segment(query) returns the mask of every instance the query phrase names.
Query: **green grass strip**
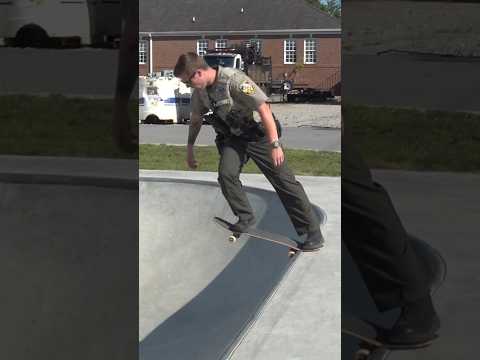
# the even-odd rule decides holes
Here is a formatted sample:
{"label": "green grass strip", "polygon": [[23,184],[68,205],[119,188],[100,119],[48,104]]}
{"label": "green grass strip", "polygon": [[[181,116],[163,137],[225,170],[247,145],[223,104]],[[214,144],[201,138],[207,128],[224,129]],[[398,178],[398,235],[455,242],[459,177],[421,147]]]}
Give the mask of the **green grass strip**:
{"label": "green grass strip", "polygon": [[[43,97],[20,95],[0,96],[0,122],[2,129],[0,133],[0,154],[59,156],[103,157],[110,158],[135,158],[139,155],[123,153],[114,145],[112,137],[112,117],[113,101],[106,99],[88,99],[68,98],[58,95]],[[137,129],[138,115],[138,105],[133,101],[129,109],[129,113],[133,128]]]}
{"label": "green grass strip", "polygon": [[373,168],[440,171],[475,172],[480,171],[480,115],[470,113],[435,111],[424,111],[383,107],[372,107],[348,105],[343,105],[342,111],[344,123],[351,127],[354,136],[353,140],[360,149],[369,166]]}
{"label": "green grass strip", "polygon": [[[341,154],[333,152],[323,152],[308,150],[300,150],[286,149],[285,152],[288,165],[296,175],[327,176],[340,176],[341,170]],[[154,170],[189,170],[186,164],[186,146],[152,145],[140,145],[140,168]],[[215,146],[199,146],[195,148],[196,159],[198,162],[198,171],[218,171],[218,166],[219,156]],[[261,173],[251,159],[243,169],[243,173]]]}

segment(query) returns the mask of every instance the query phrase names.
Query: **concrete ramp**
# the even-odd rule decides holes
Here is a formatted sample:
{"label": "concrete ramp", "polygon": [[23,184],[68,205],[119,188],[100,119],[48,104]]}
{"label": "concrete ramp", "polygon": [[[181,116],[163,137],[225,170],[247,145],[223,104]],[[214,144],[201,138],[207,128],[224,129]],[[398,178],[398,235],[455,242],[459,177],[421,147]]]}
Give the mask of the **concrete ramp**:
{"label": "concrete ramp", "polygon": [[[175,360],[195,359],[200,360],[211,360],[228,358],[260,313],[262,308],[274,292],[281,280],[301,254],[289,259],[287,248],[269,242],[243,237],[234,245],[227,241],[228,233],[213,222],[213,216],[219,216],[231,221],[235,219],[216,183],[210,182],[149,178],[140,178],[139,313],[140,360],[164,359]],[[275,192],[251,188],[245,188],[258,220],[256,227],[296,238],[296,233]],[[323,224],[326,219],[321,209],[313,207]]]}
{"label": "concrete ramp", "polygon": [[[8,173],[0,172],[0,228],[2,232],[0,246],[0,282],[2,286],[0,316],[2,320],[0,358],[12,360],[37,359],[59,359],[82,360],[112,359],[129,360],[137,356],[137,349],[132,340],[136,337],[137,279],[136,243],[138,236],[138,222],[131,219],[138,218],[138,203],[137,180],[133,178],[112,178],[69,175],[42,174],[39,169],[46,161],[40,157],[31,160],[33,166]],[[23,166],[22,158],[11,161],[0,157],[0,167],[3,171]],[[39,173],[27,173],[36,166]],[[103,163],[107,174],[109,162]],[[127,163],[125,170],[136,165]],[[76,164],[75,160],[65,161]],[[80,172],[85,173],[85,165]]]}

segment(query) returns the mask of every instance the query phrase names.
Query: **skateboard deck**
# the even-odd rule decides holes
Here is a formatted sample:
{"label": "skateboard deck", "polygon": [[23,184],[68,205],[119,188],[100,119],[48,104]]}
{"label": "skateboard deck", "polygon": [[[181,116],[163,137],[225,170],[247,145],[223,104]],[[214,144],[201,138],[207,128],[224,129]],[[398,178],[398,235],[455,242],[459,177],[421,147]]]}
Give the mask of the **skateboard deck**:
{"label": "skateboard deck", "polygon": [[421,343],[413,345],[406,345],[390,344],[384,341],[383,339],[387,329],[369,321],[348,316],[342,315],[342,333],[352,336],[360,341],[358,350],[355,356],[355,360],[385,360],[392,350],[410,350],[423,348],[427,347],[433,343],[434,339]]}
{"label": "skateboard deck", "polygon": [[[297,252],[301,252],[302,250],[299,244],[295,241],[285,236],[277,234],[270,233],[266,231],[251,228],[246,231],[242,233],[238,233],[234,232],[228,238],[229,242],[234,242],[238,240],[242,234],[245,234],[255,238],[264,240],[268,241],[287,247],[289,250],[289,255],[292,256],[296,254]],[[223,228],[231,231],[230,228],[233,224],[223,219],[218,217],[214,217],[214,221]]]}

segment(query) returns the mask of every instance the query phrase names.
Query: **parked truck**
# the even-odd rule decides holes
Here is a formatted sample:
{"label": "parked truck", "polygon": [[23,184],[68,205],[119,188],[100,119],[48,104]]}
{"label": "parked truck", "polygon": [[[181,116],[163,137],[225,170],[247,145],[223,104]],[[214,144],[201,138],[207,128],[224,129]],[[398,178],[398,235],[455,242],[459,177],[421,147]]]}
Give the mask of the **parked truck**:
{"label": "parked truck", "polygon": [[0,39],[3,45],[21,47],[57,47],[62,48],[86,46],[105,47],[118,47],[121,31],[121,0],[74,1],[52,0],[16,0],[14,1],[0,1]]}
{"label": "parked truck", "polygon": [[271,57],[263,57],[256,48],[247,44],[243,44],[241,45],[237,45],[230,48],[220,49],[215,50],[209,49],[204,56],[205,61],[211,66],[219,66],[235,68],[244,71],[268,96],[273,92],[272,73],[272,66]]}
{"label": "parked truck", "polygon": [[273,94],[283,94],[283,101],[292,102],[317,102],[324,101],[334,96],[332,83],[335,79],[326,78],[321,87],[313,87],[303,84],[296,84],[295,78],[300,68],[296,66],[290,73],[282,74],[282,79],[273,79],[271,57],[262,56],[261,52],[254,46],[251,46],[248,42],[243,44],[237,45],[224,49],[209,49],[204,56],[205,61],[211,66],[219,65],[225,67],[235,68],[243,71],[269,96]]}

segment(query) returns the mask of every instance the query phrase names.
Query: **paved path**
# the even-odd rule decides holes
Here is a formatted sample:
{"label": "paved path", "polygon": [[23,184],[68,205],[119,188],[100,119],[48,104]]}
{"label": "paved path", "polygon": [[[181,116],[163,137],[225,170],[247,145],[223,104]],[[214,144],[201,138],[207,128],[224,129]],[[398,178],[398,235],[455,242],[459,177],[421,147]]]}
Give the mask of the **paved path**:
{"label": "paved path", "polygon": [[[339,129],[326,129],[314,127],[303,127],[297,128],[289,127],[285,127],[282,140],[287,148],[306,149],[310,149],[326,151],[341,151],[341,133]],[[140,134],[140,142],[143,144],[162,144],[185,145],[188,133],[188,126],[182,125],[161,125],[139,124]],[[213,130],[210,126],[203,126],[201,131],[197,140],[197,145],[214,145],[215,134]]]}

